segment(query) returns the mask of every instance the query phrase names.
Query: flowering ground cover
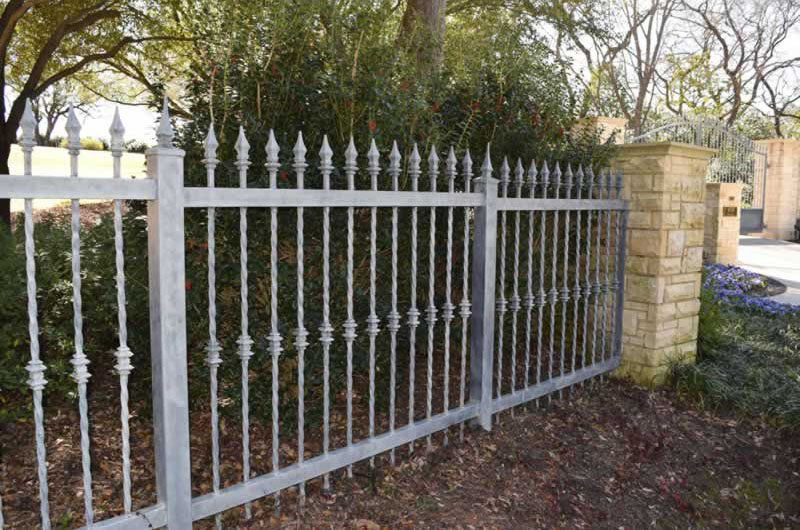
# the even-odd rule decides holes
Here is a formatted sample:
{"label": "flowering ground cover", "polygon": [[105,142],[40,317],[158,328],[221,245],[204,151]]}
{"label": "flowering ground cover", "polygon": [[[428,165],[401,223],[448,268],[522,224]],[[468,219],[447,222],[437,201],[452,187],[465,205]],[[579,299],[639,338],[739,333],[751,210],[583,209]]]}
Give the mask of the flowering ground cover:
{"label": "flowering ground cover", "polygon": [[703,284],[703,288],[709,291],[714,301],[728,306],[747,311],[757,312],[761,314],[782,316],[787,315],[800,317],[800,306],[777,302],[763,296],[768,290],[768,279],[762,275],[754,273],[738,267],[719,264],[705,265]]}
{"label": "flowering ground cover", "polygon": [[697,363],[693,365],[678,364],[672,368],[672,380],[678,390],[694,397],[704,406],[731,408],[741,413],[759,416],[791,429],[800,429],[800,306],[776,302],[758,295],[767,291],[765,277],[736,267],[715,264],[706,266],[704,270]]}

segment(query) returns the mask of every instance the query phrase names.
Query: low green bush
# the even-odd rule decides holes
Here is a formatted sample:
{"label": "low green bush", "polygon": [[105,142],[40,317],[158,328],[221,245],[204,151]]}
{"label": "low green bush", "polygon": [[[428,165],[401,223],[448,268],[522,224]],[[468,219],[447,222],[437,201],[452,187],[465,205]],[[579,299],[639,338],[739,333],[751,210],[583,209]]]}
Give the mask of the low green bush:
{"label": "low green bush", "polygon": [[760,314],[716,300],[708,285],[702,290],[697,363],[692,365],[683,363],[671,366],[670,380],[678,391],[699,400],[705,405],[712,407],[725,407],[750,415],[760,416],[794,429],[800,427],[800,323],[793,314],[779,315]]}
{"label": "low green bush", "polygon": [[[101,139],[87,137],[85,138],[81,138],[81,149],[85,150],[98,151],[102,151],[107,149],[106,143]],[[58,146],[62,148],[67,148],[67,138],[61,138],[59,142]]]}

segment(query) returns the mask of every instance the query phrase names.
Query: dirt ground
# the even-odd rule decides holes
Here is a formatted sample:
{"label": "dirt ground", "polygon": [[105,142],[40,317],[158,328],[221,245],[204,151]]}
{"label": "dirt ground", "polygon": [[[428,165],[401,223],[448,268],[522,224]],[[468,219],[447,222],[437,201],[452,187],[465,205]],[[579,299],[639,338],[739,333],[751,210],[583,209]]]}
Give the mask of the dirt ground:
{"label": "dirt ground", "polygon": [[[423,440],[410,457],[406,447],[397,449],[398,465],[391,469],[386,456],[378,456],[374,473],[365,461],[356,465],[354,481],[345,480],[343,471],[332,474],[332,494],[322,495],[319,479],[308,483],[306,507],[298,513],[295,491],[284,491],[281,517],[274,516],[272,498],[253,502],[253,519],[245,521],[242,507],[223,513],[224,528],[629,528],[800,528],[800,436],[759,422],[703,412],[666,391],[652,392],[619,381],[576,389],[572,399],[541,400],[539,408],[518,409],[513,417],[506,411],[491,433],[466,428],[464,442],[458,442],[458,427],[449,430],[450,446],[442,447],[443,435],[434,436],[434,450],[427,456]],[[38,506],[33,456],[22,450],[29,426],[7,427],[0,436],[3,447],[3,502],[7,528],[34,528]],[[66,412],[48,422],[48,430],[61,430],[61,436],[49,436],[48,456],[51,481],[67,481],[68,487],[51,488],[51,511],[55,528],[70,528],[82,525],[78,449],[71,441],[76,422]],[[118,466],[112,462],[120,442],[112,435],[94,448],[96,511],[99,520],[118,512],[119,482]],[[233,481],[240,471],[238,443],[223,445],[223,482]],[[154,500],[151,473],[146,471],[134,477],[134,496],[143,507]],[[210,473],[203,449],[193,444],[194,475],[204,481]],[[133,448],[133,469],[148,469],[153,457],[148,450]],[[254,460],[263,450],[261,440],[269,438],[268,429],[253,434]],[[145,421],[132,426],[136,439],[150,444]],[[95,424],[109,422],[107,433],[113,433],[114,413],[94,417]],[[197,522],[196,528],[213,528],[213,521]]]}

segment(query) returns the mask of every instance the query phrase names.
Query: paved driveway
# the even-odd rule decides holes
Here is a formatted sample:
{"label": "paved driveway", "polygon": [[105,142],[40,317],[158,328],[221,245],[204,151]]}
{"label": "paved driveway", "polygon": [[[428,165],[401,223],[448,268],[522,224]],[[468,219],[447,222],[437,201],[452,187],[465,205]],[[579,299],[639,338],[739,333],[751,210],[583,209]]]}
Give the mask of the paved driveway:
{"label": "paved driveway", "polygon": [[777,301],[792,304],[800,305],[800,244],[783,241],[752,237],[742,236],[739,241],[739,248],[738,257],[740,266],[751,271],[766,275],[776,279],[787,286],[787,292],[772,298]]}

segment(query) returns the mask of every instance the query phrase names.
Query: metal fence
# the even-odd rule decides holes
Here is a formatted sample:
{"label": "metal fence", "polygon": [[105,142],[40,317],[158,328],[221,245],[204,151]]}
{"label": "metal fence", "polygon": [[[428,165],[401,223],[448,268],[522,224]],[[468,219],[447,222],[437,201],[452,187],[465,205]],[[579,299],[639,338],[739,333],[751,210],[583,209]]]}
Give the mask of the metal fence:
{"label": "metal fence", "polygon": [[[304,177],[310,165],[302,134],[297,139],[290,161],[283,159],[273,133],[265,147],[268,188],[247,188],[251,149],[242,129],[235,146],[240,187],[215,187],[218,145],[212,126],[205,143],[206,187],[184,187],[183,152],[172,145],[172,130],[165,104],[157,134],[158,146],[147,152],[148,180],[119,179],[124,130],[117,116],[110,130],[114,178],[88,179],[78,177],[79,128],[73,115],[67,126],[72,178],[32,176],[33,118],[28,107],[21,125],[25,175],[0,177],[0,197],[23,198],[30,348],[29,385],[32,389],[41,526],[49,529],[48,474],[42,393],[46,383],[39,345],[33,204],[37,198],[71,199],[71,253],[74,306],[74,377],[78,392],[84,525],[97,528],[191,528],[192,522],[213,516],[220,527],[222,511],[237,509],[247,519],[252,501],[272,494],[277,510],[283,490],[296,487],[298,502],[303,503],[306,481],[319,478],[326,491],[337,469],[352,477],[353,464],[385,457],[393,465],[399,449],[425,437],[428,450],[435,434],[447,445],[450,429],[473,420],[487,430],[499,412],[563,390],[617,367],[620,359],[627,203],[620,199],[622,175],[567,165],[502,161],[497,181],[488,148],[476,179],[468,150],[459,167],[453,148],[443,162],[431,146],[423,178],[423,160],[415,144],[404,162],[396,142],[385,160],[373,140],[366,155],[370,190],[355,190],[358,155],[352,139],[343,156],[348,189],[331,189],[334,153],[325,137],[317,161],[323,189],[305,189]],[[90,375],[82,337],[80,199],[113,199],[119,346],[115,353],[121,410],[121,503],[113,517],[95,522],[87,387]],[[208,331],[206,357],[210,388],[211,485],[208,493],[193,496],[187,357],[185,214],[200,210],[207,214]],[[147,200],[147,222],[151,352],[131,352],[128,341],[122,209],[128,200]],[[152,365],[152,401],[157,503],[143,507],[131,485],[128,381],[134,360],[149,357]],[[216,220],[224,208],[239,214],[239,334],[235,341],[218,337]],[[241,364],[241,475],[226,486],[221,477],[219,402],[226,390],[218,385],[217,371],[224,362]],[[261,474],[252,471],[250,406],[261,406],[247,395],[251,376],[271,377],[271,441],[266,441],[271,468]],[[321,342],[322,411],[321,426],[305,418],[306,375],[321,368],[306,365],[306,352],[313,341]],[[289,353],[294,360],[296,432],[282,433],[279,374]],[[253,276],[268,277],[269,318],[263,342],[251,333]],[[257,237],[269,233],[269,262],[247,261],[254,209],[264,209],[269,226],[259,224]],[[308,210],[321,210],[321,255],[305,257]],[[296,289],[279,293],[282,244],[293,245]],[[367,346],[362,353],[357,339],[360,285],[365,285]],[[279,210],[294,212],[295,241],[279,241]],[[250,362],[255,355],[271,358],[271,374],[251,374]],[[346,256],[331,257],[331,238],[346,233]],[[294,172],[296,187],[278,187],[281,167]],[[345,299],[332,300],[331,280],[346,281]],[[293,297],[296,314],[279,314],[279,297]],[[331,394],[331,378],[343,377],[346,383],[343,395]],[[354,373],[354,355],[367,358],[367,374]],[[342,418],[346,428],[341,437],[331,428],[332,417]],[[308,451],[307,432],[322,436],[316,450]],[[296,442],[296,456],[281,454],[282,444]],[[332,360],[342,360],[345,374],[334,374]],[[314,287],[303,283],[310,278],[304,267],[314,267]],[[360,395],[367,395],[364,417],[359,414]],[[357,261],[369,261],[367,281]],[[368,214],[368,228],[362,232],[358,220]],[[409,295],[397,296],[401,282],[407,285]],[[448,189],[439,192],[437,182],[443,175]],[[354,247],[364,242],[364,255],[356,257]],[[284,336],[294,320],[293,342]],[[337,210],[347,216],[343,224],[332,214]],[[400,189],[401,176],[410,183],[410,190]],[[424,324],[424,346],[417,338]]]}

